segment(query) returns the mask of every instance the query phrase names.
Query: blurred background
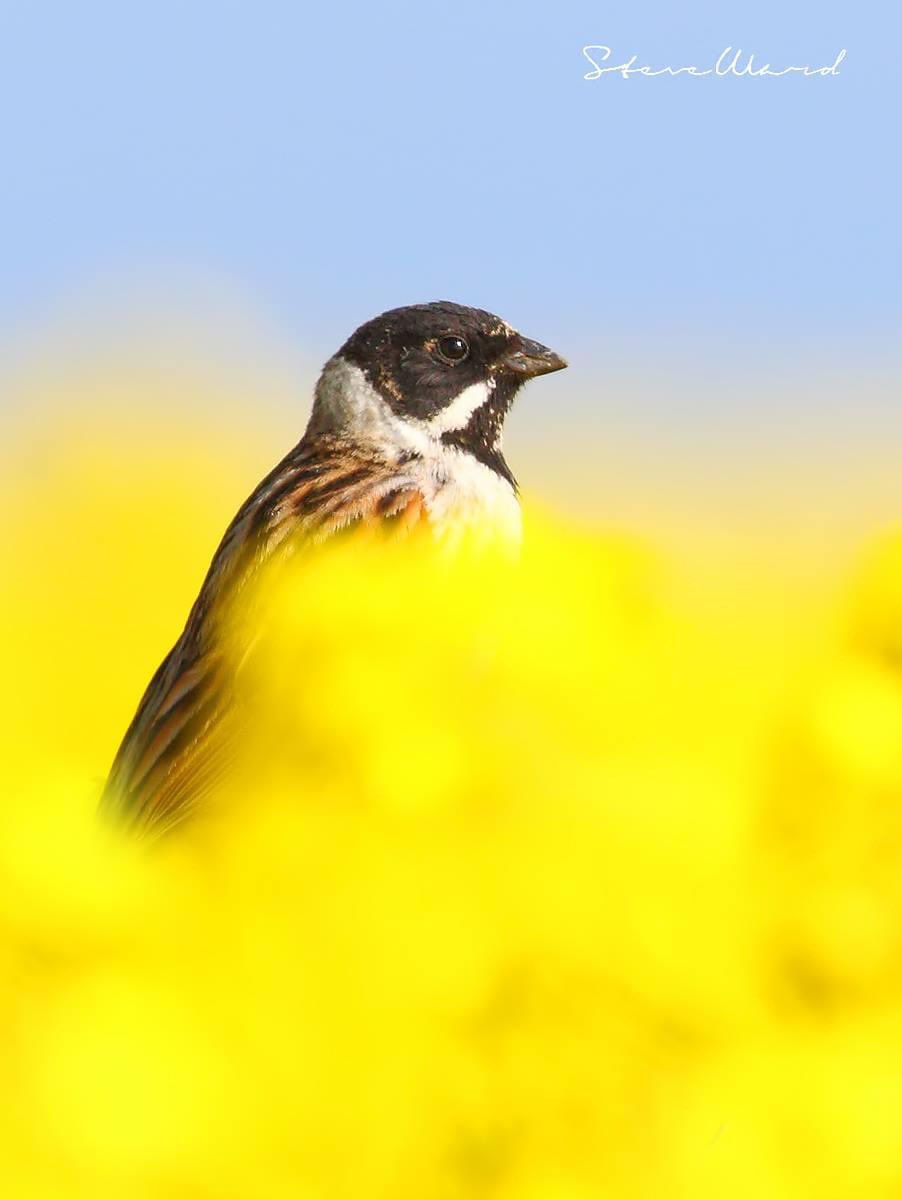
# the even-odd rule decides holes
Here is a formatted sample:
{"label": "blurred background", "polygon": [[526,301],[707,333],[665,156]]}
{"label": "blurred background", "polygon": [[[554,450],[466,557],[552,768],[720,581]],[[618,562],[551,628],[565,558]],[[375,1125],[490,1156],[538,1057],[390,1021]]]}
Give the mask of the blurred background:
{"label": "blurred background", "polygon": [[[0,614],[5,678],[0,694],[0,1179],[6,1194],[31,1198],[511,1200],[892,1199],[902,1194],[902,480],[900,470],[899,12],[884,4],[594,4],[254,3],[35,3],[0,13]],[[567,356],[571,369],[522,394],[506,428],[506,452],[526,494],[527,552],[515,578],[481,564],[435,575],[427,562],[328,556],[280,597],[260,673],[260,774],[217,797],[209,816],[150,856],[98,832],[94,814],[105,774],[144,685],[179,631],[222,529],[255,483],[302,433],[318,368],[360,322],[388,307],[442,296],[491,309]],[[707,68],[728,45],[773,66],[842,64],[838,77],[586,79],[582,46],[603,43],[616,61]]]}
{"label": "blurred background", "polygon": [[[300,433],[316,369],[358,323],[386,307],[443,296],[487,307],[566,354],[573,366],[549,388],[527,392],[509,426],[510,457],[525,487],[573,514],[669,533],[708,531],[724,552],[751,539],[806,565],[902,508],[895,464],[899,433],[899,162],[891,143],[899,86],[895,58],[900,15],[885,4],[720,4],[698,0],[677,10],[659,1],[611,9],[578,0],[564,5],[459,2],[452,10],[422,3],[261,4],[48,4],[39,2],[4,11],[0,110],[4,207],[0,324],[6,410],[35,403],[14,377],[36,366],[74,382],[85,360],[118,360],[112,420],[175,406],[179,420],[208,421],[207,405],[269,428],[263,465]],[[613,61],[708,67],[727,45],[756,55],[756,64],[826,66],[849,50],[837,78],[604,78],[587,83],[583,45],[611,45]]]}

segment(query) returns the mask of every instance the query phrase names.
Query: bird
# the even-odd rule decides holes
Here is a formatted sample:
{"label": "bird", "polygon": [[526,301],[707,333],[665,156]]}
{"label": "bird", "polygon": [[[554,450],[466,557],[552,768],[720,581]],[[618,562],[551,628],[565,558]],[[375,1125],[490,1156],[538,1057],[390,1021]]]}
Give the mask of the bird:
{"label": "bird", "polygon": [[502,427],[516,395],[527,380],[567,367],[565,359],[490,312],[446,300],[393,308],[361,325],[325,364],[315,387],[311,415],[304,436],[255,488],[225,530],[181,634],[149,682],[115,756],[101,799],[101,811],[141,837],[157,837],[185,820],[228,768],[233,731],[233,656],[225,652],[221,615],[273,559],[301,544],[313,547],[346,529],[372,524],[379,528],[424,528],[438,541],[453,542],[468,532],[495,527],[514,542],[521,536],[518,485],[502,453]]}

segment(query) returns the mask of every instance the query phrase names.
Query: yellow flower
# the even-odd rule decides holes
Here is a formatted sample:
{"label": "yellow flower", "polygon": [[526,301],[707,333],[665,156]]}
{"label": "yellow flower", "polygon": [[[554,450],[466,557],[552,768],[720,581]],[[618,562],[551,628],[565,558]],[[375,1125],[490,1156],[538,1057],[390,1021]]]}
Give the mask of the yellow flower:
{"label": "yellow flower", "polygon": [[438,555],[417,541],[389,547],[357,538],[297,561],[266,588],[260,638],[240,656],[241,764],[195,822],[147,853],[97,826],[93,812],[105,770],[145,680],[175,634],[234,495],[229,480],[174,466],[148,441],[126,472],[99,427],[38,473],[7,470],[4,527],[2,746],[5,784],[0,827],[0,1183],[14,1197],[285,1198],[562,1200],[895,1195],[902,1187],[899,1117],[902,1100],[902,689],[893,652],[901,627],[902,566],[892,553],[865,571],[844,629],[816,635],[794,662],[752,588],[683,582],[645,546],[577,530],[530,508],[522,561],[484,552]]}

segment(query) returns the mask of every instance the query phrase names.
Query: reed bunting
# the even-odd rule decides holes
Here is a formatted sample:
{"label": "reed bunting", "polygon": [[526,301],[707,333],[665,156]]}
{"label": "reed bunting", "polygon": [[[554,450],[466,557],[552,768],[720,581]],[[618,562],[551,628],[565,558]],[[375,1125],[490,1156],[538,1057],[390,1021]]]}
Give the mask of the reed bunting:
{"label": "reed bunting", "polygon": [[115,758],[102,798],[102,809],[141,833],[160,834],[184,817],[228,766],[232,701],[229,661],[222,643],[220,619],[225,607],[280,551],[321,540],[349,526],[370,523],[405,527],[420,523],[441,539],[454,539],[465,530],[499,524],[509,537],[519,537],[520,513],[516,482],[501,452],[502,426],[516,394],[526,380],[566,367],[564,359],[486,311],[443,301],[391,310],[362,325],[324,366],[315,390],[312,413],[304,437],[252,492],[225,532],[182,633],[150,681]]}

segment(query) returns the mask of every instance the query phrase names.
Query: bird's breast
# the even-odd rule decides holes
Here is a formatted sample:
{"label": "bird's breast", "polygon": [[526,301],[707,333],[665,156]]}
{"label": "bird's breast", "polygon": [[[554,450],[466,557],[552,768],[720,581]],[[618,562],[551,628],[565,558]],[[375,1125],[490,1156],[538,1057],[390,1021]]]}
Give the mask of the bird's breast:
{"label": "bird's breast", "polygon": [[429,521],[437,537],[443,541],[456,541],[463,537],[474,538],[479,541],[497,541],[514,546],[519,545],[522,535],[522,527],[520,503],[510,482],[468,453],[452,447],[444,447],[430,460],[424,461],[424,478],[421,485]]}

